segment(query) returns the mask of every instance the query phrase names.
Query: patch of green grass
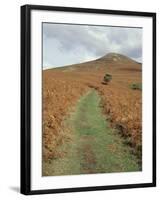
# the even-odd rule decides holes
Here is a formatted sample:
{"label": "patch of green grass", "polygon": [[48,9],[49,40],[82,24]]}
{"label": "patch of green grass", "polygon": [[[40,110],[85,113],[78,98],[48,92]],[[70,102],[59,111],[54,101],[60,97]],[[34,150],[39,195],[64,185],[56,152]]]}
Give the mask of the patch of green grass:
{"label": "patch of green grass", "polygon": [[81,137],[87,135],[88,143],[90,138],[90,144],[96,158],[95,170],[97,173],[110,172],[136,171],[139,170],[139,166],[138,166],[136,157],[130,153],[130,148],[126,145],[124,143],[123,139],[117,134],[115,130],[110,128],[108,123],[107,123],[106,119],[102,113],[102,109],[100,106],[100,97],[97,92],[94,90],[83,98],[81,100],[78,105],[76,116],[74,123],[77,134],[80,134]]}
{"label": "patch of green grass", "polygon": [[142,90],[142,83],[132,83],[131,85],[130,83],[130,88],[134,90]]}
{"label": "patch of green grass", "polygon": [[98,173],[121,172],[140,171],[141,169],[139,165],[136,157],[131,152],[130,147],[124,144],[124,139],[119,136],[114,129],[110,128],[108,122],[103,114],[100,104],[101,98],[95,90],[91,90],[91,91],[81,98],[78,102],[74,112],[70,116],[66,121],[66,126],[70,127],[73,136],[71,141],[63,145],[59,150],[67,153],[62,158],[58,158],[46,164],[45,168],[47,172],[44,174],[51,175],[62,175],[81,174]]}

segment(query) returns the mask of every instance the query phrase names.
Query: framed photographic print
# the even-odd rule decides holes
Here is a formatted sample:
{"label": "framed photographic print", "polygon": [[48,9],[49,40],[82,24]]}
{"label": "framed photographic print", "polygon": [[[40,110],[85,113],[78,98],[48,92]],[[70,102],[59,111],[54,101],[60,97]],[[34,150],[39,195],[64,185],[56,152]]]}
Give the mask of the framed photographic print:
{"label": "framed photographic print", "polygon": [[61,7],[32,5],[23,5],[21,9],[21,194],[36,194],[83,191],[146,187],[156,186],[156,13],[123,11],[82,8]]}

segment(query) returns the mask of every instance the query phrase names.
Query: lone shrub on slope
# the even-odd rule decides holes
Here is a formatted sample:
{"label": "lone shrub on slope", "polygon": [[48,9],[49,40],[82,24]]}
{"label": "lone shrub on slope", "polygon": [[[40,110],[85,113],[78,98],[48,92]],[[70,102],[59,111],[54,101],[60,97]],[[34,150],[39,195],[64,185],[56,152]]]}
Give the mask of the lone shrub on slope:
{"label": "lone shrub on slope", "polygon": [[104,79],[103,77],[103,82],[104,84],[108,84],[112,79],[112,75],[108,74],[105,74]]}

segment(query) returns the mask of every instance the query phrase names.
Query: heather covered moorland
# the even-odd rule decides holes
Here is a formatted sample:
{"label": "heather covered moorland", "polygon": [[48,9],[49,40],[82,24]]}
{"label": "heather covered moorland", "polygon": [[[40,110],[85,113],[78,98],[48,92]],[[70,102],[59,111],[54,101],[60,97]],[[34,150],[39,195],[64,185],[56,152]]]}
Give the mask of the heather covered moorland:
{"label": "heather covered moorland", "polygon": [[83,63],[48,69],[43,70],[43,133],[42,137],[43,141],[42,152],[43,153],[42,172],[43,176],[78,174],[117,172],[122,172],[137,171],[141,170],[142,164],[142,65],[134,60],[124,55],[116,53],[109,53],[99,58]]}

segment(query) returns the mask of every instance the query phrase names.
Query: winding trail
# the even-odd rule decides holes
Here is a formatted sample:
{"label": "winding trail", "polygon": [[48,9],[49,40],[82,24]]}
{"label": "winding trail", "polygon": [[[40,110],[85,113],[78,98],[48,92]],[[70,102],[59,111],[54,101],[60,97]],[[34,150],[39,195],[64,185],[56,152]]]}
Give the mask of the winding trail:
{"label": "winding trail", "polygon": [[90,90],[87,94],[82,97],[78,102],[75,110],[65,122],[65,126],[70,129],[72,140],[66,143],[59,147],[58,151],[63,152],[63,157],[51,160],[43,164],[43,174],[48,176],[57,175],[85,174],[96,173],[122,172],[139,171],[140,169],[137,159],[131,152],[130,147],[124,144],[124,139],[119,136],[114,129],[109,127],[109,122],[107,122],[102,112],[102,108],[100,106],[100,97],[95,90]]}

